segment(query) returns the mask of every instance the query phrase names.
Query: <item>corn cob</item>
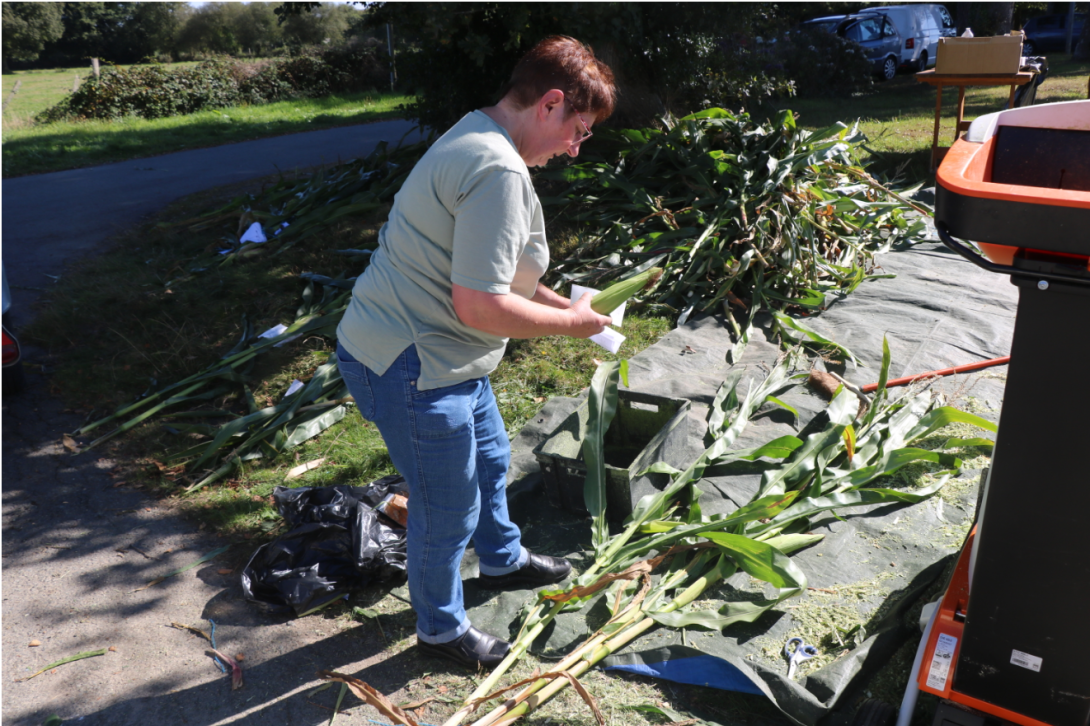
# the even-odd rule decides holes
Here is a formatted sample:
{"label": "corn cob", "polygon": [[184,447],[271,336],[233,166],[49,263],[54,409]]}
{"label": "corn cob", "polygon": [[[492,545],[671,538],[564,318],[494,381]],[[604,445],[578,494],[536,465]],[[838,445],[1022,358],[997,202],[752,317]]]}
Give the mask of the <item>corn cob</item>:
{"label": "corn cob", "polygon": [[663,273],[663,269],[659,267],[653,267],[639,274],[616,283],[605,290],[594,295],[590,307],[596,312],[603,315],[608,315],[630,298],[637,294],[654,286],[659,280]]}

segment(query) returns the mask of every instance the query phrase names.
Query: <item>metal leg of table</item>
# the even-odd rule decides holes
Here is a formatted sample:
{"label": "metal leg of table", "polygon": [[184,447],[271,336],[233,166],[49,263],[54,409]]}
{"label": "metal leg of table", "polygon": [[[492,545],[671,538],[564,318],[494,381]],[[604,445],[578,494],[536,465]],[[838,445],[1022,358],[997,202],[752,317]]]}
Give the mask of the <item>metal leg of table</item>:
{"label": "metal leg of table", "polygon": [[933,141],[931,151],[930,169],[933,173],[937,167],[937,152],[940,126],[942,102],[942,93],[943,87],[939,83],[936,87],[936,101],[933,134]]}
{"label": "metal leg of table", "polygon": [[958,89],[959,93],[957,115],[954,138],[955,143],[960,138],[962,123],[964,115],[965,90],[965,86],[958,85]]}

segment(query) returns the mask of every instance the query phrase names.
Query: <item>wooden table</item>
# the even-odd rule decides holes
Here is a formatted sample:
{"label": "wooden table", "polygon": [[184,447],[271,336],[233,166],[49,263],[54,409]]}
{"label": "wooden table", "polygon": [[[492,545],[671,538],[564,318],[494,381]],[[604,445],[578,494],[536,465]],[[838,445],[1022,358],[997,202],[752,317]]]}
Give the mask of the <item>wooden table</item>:
{"label": "wooden table", "polygon": [[965,88],[969,86],[995,86],[1010,85],[1008,108],[1013,108],[1016,88],[1030,82],[1036,74],[1030,72],[1020,72],[1013,74],[988,74],[974,75],[936,74],[933,69],[916,73],[915,77],[918,81],[935,86],[937,93],[931,155],[931,171],[935,170],[946,148],[939,149],[938,144],[943,87],[956,86],[959,92],[954,141],[959,140],[961,133],[969,128],[971,122],[964,121],[964,110]]}

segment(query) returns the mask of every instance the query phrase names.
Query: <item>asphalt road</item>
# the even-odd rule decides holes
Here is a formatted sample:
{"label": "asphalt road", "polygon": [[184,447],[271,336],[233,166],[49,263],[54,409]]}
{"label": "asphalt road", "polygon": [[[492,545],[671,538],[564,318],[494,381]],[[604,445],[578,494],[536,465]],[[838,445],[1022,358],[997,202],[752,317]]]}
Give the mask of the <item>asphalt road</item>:
{"label": "asphalt road", "polygon": [[[385,643],[375,628],[346,627],[334,620],[269,620],[242,600],[236,573],[221,574],[225,560],[233,562],[249,554],[240,545],[220,558],[146,589],[148,582],[227,544],[201,532],[161,503],[123,485],[111,461],[98,451],[73,456],[63,447],[62,436],[82,423],[46,392],[43,376],[28,374],[25,392],[3,395],[2,531],[2,722],[7,726],[40,726],[52,713],[82,725],[315,724],[327,722],[330,714],[309,701],[316,669],[336,669],[355,673],[388,692],[401,688],[398,655],[383,658]],[[367,154],[379,140],[396,141],[411,129],[408,122],[390,121],[184,152],[104,166],[5,180],[2,185],[3,257],[18,320],[25,322],[41,288],[63,283],[66,263],[104,248],[113,236],[178,198],[212,187]],[[217,643],[224,652],[245,654],[248,686],[235,692],[205,654],[206,642],[170,627],[172,621],[208,628],[209,617],[217,622]],[[43,666],[75,654],[103,649],[106,654],[70,663],[20,683]],[[363,715],[347,714],[343,723],[367,723]]]}
{"label": "asphalt road", "polygon": [[53,285],[67,263],[100,247],[107,239],[181,197],[215,187],[286,171],[345,161],[369,154],[380,140],[396,142],[408,133],[410,142],[418,138],[410,122],[396,120],[284,136],[176,153],[99,166],[2,180],[2,227],[3,259],[16,310],[26,310],[38,298],[36,289]]}

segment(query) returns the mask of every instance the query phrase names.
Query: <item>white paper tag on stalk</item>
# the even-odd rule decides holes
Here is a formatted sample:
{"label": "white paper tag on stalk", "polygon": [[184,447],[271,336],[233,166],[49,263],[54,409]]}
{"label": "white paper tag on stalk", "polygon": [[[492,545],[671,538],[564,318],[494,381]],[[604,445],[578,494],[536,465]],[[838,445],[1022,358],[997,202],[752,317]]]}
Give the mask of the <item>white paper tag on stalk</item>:
{"label": "white paper tag on stalk", "polygon": [[300,390],[304,387],[304,383],[296,378],[292,382],[284,395],[284,400]]}
{"label": "white paper tag on stalk", "polygon": [[[282,324],[278,324],[259,335],[256,337],[265,339],[274,338],[282,334],[287,331],[288,327]],[[280,347],[301,337],[301,335],[296,335],[290,337],[275,344],[273,347]]]}
{"label": "white paper tag on stalk", "polygon": [[253,243],[258,244],[267,242],[267,239],[259,222],[253,222],[250,226],[240,238],[240,243],[252,242]]}
{"label": "white paper tag on stalk", "polygon": [[611,353],[616,354],[625,339],[625,336],[611,328],[607,327],[600,333],[590,337],[590,339],[607,350]]}
{"label": "white paper tag on stalk", "polygon": [[[581,298],[586,292],[593,296],[601,291],[572,283],[571,299],[572,304]],[[612,324],[617,327],[621,327],[627,302],[624,302],[610,314],[612,320]]]}

